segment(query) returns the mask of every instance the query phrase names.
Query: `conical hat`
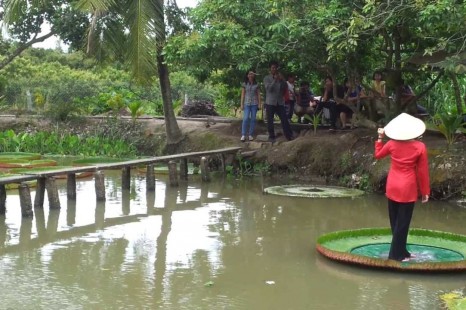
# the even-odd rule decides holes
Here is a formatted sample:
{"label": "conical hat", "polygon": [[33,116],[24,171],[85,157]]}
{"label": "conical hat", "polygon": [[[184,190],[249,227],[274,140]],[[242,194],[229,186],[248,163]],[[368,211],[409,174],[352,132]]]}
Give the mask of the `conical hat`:
{"label": "conical hat", "polygon": [[425,123],[421,120],[406,113],[402,113],[390,121],[384,128],[385,135],[390,138],[396,140],[409,140],[414,139],[420,136],[425,132],[426,128]]}

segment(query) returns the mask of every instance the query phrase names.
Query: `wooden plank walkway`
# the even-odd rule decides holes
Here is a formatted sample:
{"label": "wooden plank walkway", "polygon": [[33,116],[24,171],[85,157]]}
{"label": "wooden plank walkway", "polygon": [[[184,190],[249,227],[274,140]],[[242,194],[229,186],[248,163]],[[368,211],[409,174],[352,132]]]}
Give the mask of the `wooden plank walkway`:
{"label": "wooden plank walkway", "polygon": [[[7,197],[6,185],[13,183],[19,184],[18,188],[20,197],[21,208],[23,217],[33,216],[32,203],[29,187],[27,182],[37,180],[37,185],[34,203],[34,208],[43,208],[43,206],[46,190],[50,209],[60,209],[60,204],[58,191],[55,181],[55,177],[62,175],[67,175],[67,194],[68,200],[76,200],[76,173],[90,172],[94,173],[96,197],[96,201],[105,201],[105,182],[103,170],[122,169],[122,190],[129,189],[131,177],[130,172],[132,167],[146,166],[146,185],[147,191],[155,191],[155,181],[154,164],[162,162],[168,163],[169,171],[169,182],[170,186],[178,186],[178,174],[181,179],[187,180],[188,172],[188,158],[200,158],[200,166],[202,181],[210,181],[209,172],[208,161],[210,157],[220,155],[221,168],[225,173],[226,161],[225,155],[233,155],[243,148],[239,147],[229,147],[229,148],[162,156],[143,158],[112,163],[97,164],[79,167],[68,167],[64,168],[56,167],[50,167],[50,170],[25,172],[20,175],[13,175],[0,178],[0,214],[5,214],[6,210],[6,195]],[[175,161],[180,161],[180,167],[178,172],[177,166]]]}

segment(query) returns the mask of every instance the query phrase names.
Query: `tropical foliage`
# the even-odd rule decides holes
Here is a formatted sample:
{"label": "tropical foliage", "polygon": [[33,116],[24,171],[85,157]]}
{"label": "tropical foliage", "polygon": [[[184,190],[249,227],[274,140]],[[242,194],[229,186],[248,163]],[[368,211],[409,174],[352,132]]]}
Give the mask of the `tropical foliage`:
{"label": "tropical foliage", "polygon": [[[68,106],[71,114],[89,110],[99,113],[109,109],[113,100],[127,106],[138,101],[145,113],[162,113],[171,121],[173,112],[183,102],[185,93],[191,98],[203,96],[215,101],[223,115],[234,115],[239,101],[239,86],[246,70],[253,67],[261,78],[267,73],[267,62],[273,59],[280,62],[284,73],[292,72],[302,80],[311,81],[312,88],[317,95],[324,75],[331,75],[337,81],[342,81],[345,76],[360,78],[364,87],[369,88],[372,72],[377,69],[382,70],[387,79],[387,93],[397,99],[389,107],[392,115],[405,108],[399,103],[402,78],[416,90],[418,102],[427,107],[431,115],[448,112],[462,116],[466,90],[466,7],[460,2],[453,0],[372,1],[318,0],[249,0],[239,1],[217,0],[202,0],[193,10],[180,10],[174,1],[64,0],[30,1],[4,0],[8,29],[15,42],[1,40],[2,63],[10,63],[18,48],[26,46],[31,38],[37,38],[41,23],[48,20],[54,34],[59,34],[70,46],[71,51],[83,50],[105,66],[101,68],[82,54],[69,54],[68,61],[73,69],[84,70],[83,74],[99,75],[103,83],[94,83],[95,87],[89,91],[85,81],[76,89],[64,79],[63,88],[71,87],[70,98],[66,98],[51,83],[49,88],[57,91],[60,108]],[[27,79],[36,77],[36,72],[26,71],[18,81],[0,77],[0,91],[9,88],[3,99],[11,104],[12,96],[25,96],[25,91],[18,84],[34,84]],[[49,105],[53,94],[42,85],[38,91],[33,91],[37,105]],[[43,53],[38,59],[57,60],[61,65],[59,53],[54,55]],[[166,128],[177,140],[179,133],[175,124]],[[57,118],[68,117],[67,113],[56,110]],[[176,81],[184,80],[183,87],[176,89]],[[107,85],[118,80],[123,82],[121,86]],[[110,71],[122,77],[113,79]],[[136,86],[135,81],[142,81],[144,86]],[[94,76],[82,80],[96,81]],[[71,22],[77,23],[79,27],[71,27]],[[168,78],[168,70],[175,72]],[[198,88],[199,82],[207,86]]]}

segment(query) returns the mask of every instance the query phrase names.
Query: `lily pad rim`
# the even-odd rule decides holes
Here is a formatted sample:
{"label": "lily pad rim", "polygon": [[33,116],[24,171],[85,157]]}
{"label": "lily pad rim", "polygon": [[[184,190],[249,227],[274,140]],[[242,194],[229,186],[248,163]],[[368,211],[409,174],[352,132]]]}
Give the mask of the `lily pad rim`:
{"label": "lily pad rim", "polygon": [[[427,262],[405,263],[387,259],[375,258],[359,255],[344,251],[333,250],[326,247],[324,243],[340,239],[351,237],[353,238],[374,235],[382,235],[391,234],[390,228],[363,228],[361,229],[337,231],[324,234],[318,237],[316,246],[316,250],[321,254],[329,259],[345,263],[365,266],[382,269],[389,269],[403,271],[435,272],[466,271],[466,260],[451,262]],[[466,242],[466,236],[464,235],[440,231],[417,228],[412,228],[409,232],[410,235],[424,237],[440,237],[453,242]],[[464,255],[464,251],[453,250]]]}

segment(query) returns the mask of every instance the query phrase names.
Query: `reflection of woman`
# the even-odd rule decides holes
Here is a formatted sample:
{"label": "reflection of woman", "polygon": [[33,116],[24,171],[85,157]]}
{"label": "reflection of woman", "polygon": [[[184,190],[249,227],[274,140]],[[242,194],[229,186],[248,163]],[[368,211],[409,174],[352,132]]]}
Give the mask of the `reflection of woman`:
{"label": "reflection of woman", "polygon": [[[389,254],[389,259],[401,261],[406,261],[413,257],[406,249],[407,236],[415,202],[418,197],[418,187],[421,195],[422,203],[428,202],[430,191],[427,152],[424,143],[413,139],[422,135],[426,128],[423,121],[408,114],[402,113],[391,121],[384,129],[378,128],[378,139],[375,144],[375,158],[380,159],[389,155],[391,158],[391,164],[387,179],[386,190],[386,195],[388,199],[388,204],[390,223],[392,234],[392,241]],[[384,144],[382,140],[384,134],[393,139]]]}
{"label": "reflection of woman", "polygon": [[[245,141],[247,134],[249,140],[251,141],[255,138],[253,137],[255,126],[257,110],[261,108],[260,93],[258,85],[255,79],[255,73],[253,70],[249,70],[242,86],[241,101],[241,108],[243,111],[242,132],[241,141]],[[249,124],[249,134],[247,130]]]}

